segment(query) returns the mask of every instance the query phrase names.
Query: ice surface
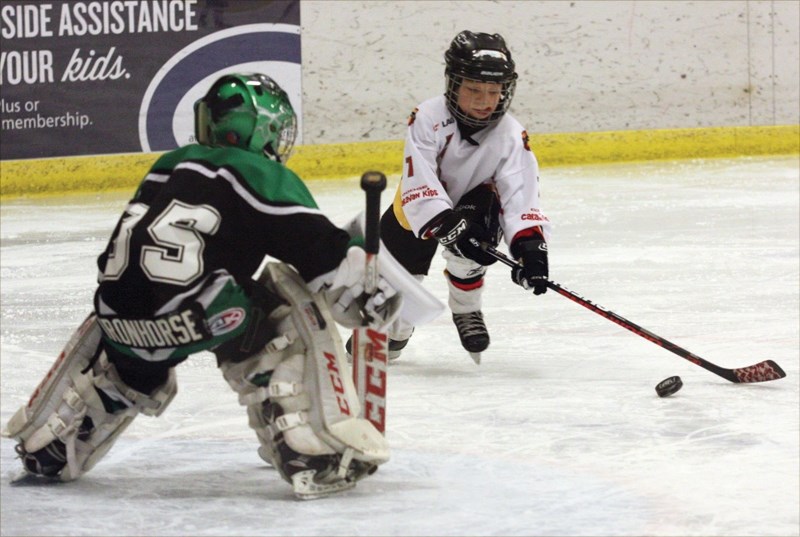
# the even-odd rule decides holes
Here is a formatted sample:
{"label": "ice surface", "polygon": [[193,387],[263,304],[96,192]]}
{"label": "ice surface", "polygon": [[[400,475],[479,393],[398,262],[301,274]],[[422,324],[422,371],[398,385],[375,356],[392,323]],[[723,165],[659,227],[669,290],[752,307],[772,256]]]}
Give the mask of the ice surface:
{"label": "ice surface", "polygon": [[[388,415],[392,460],[348,494],[311,502],[294,501],[289,486],[261,462],[244,412],[207,353],[192,358],[178,367],[179,394],[161,418],[139,417],[100,464],[77,482],[44,487],[11,487],[7,477],[19,468],[10,439],[1,440],[0,533],[7,535],[797,535],[800,530],[800,222],[800,164],[794,157],[645,163],[550,169],[543,163],[543,207],[557,226],[549,249],[552,279],[722,367],[741,367],[772,358],[786,370],[786,379],[758,385],[734,385],[552,292],[536,297],[511,284],[506,267],[495,264],[488,274],[484,310],[493,341],[478,367],[461,348],[448,313],[416,332],[399,362],[390,367]],[[1,207],[0,272],[2,277],[1,414],[3,425],[28,397],[74,329],[89,310],[96,277],[96,260],[128,195],[104,194],[6,202]],[[341,225],[362,208],[363,196],[355,179],[309,184],[323,210]],[[657,398],[654,385],[670,375],[681,375],[685,387],[671,398]],[[426,284],[442,301],[447,296],[438,255]],[[389,203],[397,177],[383,198]]]}

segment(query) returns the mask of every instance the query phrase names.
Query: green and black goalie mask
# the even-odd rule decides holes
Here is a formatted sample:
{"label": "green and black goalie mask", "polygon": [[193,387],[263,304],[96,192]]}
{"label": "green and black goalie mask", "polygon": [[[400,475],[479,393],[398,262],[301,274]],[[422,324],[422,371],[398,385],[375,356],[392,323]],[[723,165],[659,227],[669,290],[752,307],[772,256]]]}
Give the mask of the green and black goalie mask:
{"label": "green and black goalie mask", "polygon": [[195,135],[198,143],[211,146],[235,146],[257,154],[263,154],[284,164],[291,154],[297,131],[297,120],[287,94],[274,80],[264,74],[230,74],[222,77],[214,83],[207,94],[195,103]]}

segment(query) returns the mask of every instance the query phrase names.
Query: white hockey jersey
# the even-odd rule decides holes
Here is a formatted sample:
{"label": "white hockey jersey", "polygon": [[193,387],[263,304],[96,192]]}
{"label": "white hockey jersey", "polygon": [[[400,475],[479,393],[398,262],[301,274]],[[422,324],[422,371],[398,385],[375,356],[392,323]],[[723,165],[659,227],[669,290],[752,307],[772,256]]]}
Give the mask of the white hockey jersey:
{"label": "white hockey jersey", "polygon": [[462,137],[455,120],[447,107],[444,95],[424,101],[411,114],[405,142],[403,175],[394,203],[394,211],[400,222],[418,237],[427,230],[423,228],[443,211],[452,208],[463,195],[483,183],[492,185],[501,203],[500,223],[508,246],[518,232],[540,225],[547,241],[550,235],[550,221],[540,210],[538,163],[528,144],[527,132],[516,119],[507,114],[494,126],[480,130],[470,137],[477,145]]}

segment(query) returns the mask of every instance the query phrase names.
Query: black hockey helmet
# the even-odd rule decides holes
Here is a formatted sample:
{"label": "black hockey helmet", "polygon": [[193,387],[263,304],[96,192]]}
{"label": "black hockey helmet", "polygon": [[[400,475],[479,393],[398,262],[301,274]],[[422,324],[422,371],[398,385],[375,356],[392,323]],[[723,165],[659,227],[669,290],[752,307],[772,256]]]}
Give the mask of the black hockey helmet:
{"label": "black hockey helmet", "polygon": [[[498,34],[477,33],[466,30],[459,33],[452,41],[449,48],[445,53],[446,96],[449,110],[458,121],[468,126],[482,128],[498,122],[508,109],[513,98],[517,76],[515,64],[502,36]],[[458,108],[458,90],[464,79],[468,79],[483,82],[494,82],[502,85],[500,101],[495,111],[487,119],[478,119],[468,116]]]}

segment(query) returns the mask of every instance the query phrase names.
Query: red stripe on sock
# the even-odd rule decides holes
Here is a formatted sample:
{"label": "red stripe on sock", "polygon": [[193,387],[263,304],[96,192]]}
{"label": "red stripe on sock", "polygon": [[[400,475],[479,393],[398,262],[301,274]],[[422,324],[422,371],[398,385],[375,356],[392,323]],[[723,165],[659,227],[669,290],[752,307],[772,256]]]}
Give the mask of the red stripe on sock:
{"label": "red stripe on sock", "polygon": [[451,278],[450,280],[453,285],[457,288],[461,290],[468,291],[476,289],[482,287],[484,282],[483,278],[475,282],[471,283],[464,283],[456,281]]}

